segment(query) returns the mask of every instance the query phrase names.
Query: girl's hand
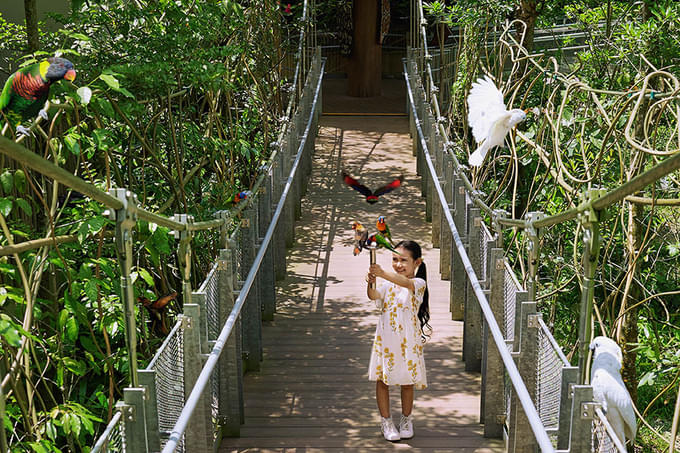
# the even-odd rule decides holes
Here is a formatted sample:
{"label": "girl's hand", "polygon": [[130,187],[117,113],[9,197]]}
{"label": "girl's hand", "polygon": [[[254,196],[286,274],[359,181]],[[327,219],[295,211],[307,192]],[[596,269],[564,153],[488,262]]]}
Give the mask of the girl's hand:
{"label": "girl's hand", "polygon": [[366,277],[366,282],[370,284],[375,284],[376,282],[376,276],[373,274],[369,272]]}
{"label": "girl's hand", "polygon": [[379,264],[371,264],[369,268],[369,273],[374,275],[375,277],[379,277],[384,278],[385,272],[381,267]]}

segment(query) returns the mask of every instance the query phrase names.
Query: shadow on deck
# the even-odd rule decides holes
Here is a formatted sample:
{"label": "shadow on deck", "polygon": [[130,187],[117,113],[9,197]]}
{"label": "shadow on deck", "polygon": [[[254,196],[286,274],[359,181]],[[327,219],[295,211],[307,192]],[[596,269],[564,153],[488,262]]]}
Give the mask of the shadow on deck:
{"label": "shadow on deck", "polygon": [[[245,419],[240,438],[223,439],[220,452],[261,451],[384,451],[408,449],[414,451],[504,452],[503,441],[483,438],[483,427],[479,422],[479,374],[465,372],[461,357],[462,323],[449,320],[449,282],[439,280],[439,249],[432,249],[430,224],[424,221],[425,206],[420,194],[420,178],[416,176],[406,117],[355,116],[325,116],[321,121],[309,191],[302,203],[302,216],[296,224],[296,244],[288,253],[288,275],[277,289],[277,311],[274,321],[263,326],[264,361],[260,372],[246,374],[244,381]],[[368,365],[377,315],[374,305],[366,298],[364,277],[369,263],[368,252],[353,257],[351,221],[357,219],[373,231],[377,215],[386,215],[395,240],[414,239],[422,245],[428,270],[433,336],[424,348],[429,388],[417,392],[414,409],[416,434],[414,438],[391,444],[382,438],[374,395],[375,383],[368,381]],[[342,168],[370,187],[376,187],[403,173],[406,185],[369,206],[360,195],[343,184],[339,176]],[[404,112],[404,99],[389,95],[366,102],[369,112]],[[333,80],[325,86],[324,104],[338,100],[329,110],[336,112],[353,108],[341,94],[331,92],[342,83]],[[392,415],[398,421],[400,407],[397,388],[393,387],[391,393]],[[390,268],[391,255],[387,252],[378,252],[378,264]]]}

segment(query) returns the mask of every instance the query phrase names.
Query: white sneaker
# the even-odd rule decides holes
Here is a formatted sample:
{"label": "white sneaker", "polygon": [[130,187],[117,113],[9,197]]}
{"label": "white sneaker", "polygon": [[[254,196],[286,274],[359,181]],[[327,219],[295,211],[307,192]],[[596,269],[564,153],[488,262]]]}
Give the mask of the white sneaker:
{"label": "white sneaker", "polygon": [[391,418],[385,418],[381,416],[381,429],[385,439],[392,442],[400,440],[400,435],[395,426]]}
{"label": "white sneaker", "polygon": [[413,415],[406,416],[402,414],[401,417],[399,427],[399,434],[401,439],[411,439],[414,435],[413,420]]}

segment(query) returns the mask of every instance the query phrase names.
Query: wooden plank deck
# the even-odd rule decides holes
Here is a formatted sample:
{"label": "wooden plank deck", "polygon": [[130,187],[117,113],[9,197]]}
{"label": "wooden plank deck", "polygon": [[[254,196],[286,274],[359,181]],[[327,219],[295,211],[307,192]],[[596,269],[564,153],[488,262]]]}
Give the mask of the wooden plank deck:
{"label": "wooden plank deck", "polygon": [[[439,249],[432,249],[430,227],[424,220],[424,202],[420,195],[420,180],[416,175],[406,117],[322,117],[309,191],[302,204],[303,215],[296,225],[296,244],[288,253],[288,276],[277,290],[277,312],[273,321],[263,327],[264,359],[260,372],[247,374],[244,379],[245,419],[240,438],[223,439],[220,452],[270,451],[284,452],[387,451],[407,449],[416,452],[503,452],[503,441],[483,438],[483,426],[479,424],[479,374],[465,372],[461,359],[462,323],[451,321],[448,309],[449,283],[438,279]],[[366,298],[364,277],[369,263],[368,252],[353,257],[351,221],[357,219],[373,230],[377,215],[386,215],[395,240],[412,239],[423,245],[430,293],[432,337],[424,348],[429,388],[415,393],[415,438],[394,443],[385,442],[380,432],[374,382],[367,381],[367,370],[377,314],[373,304]],[[406,186],[385,196],[375,205],[368,205],[359,194],[343,185],[339,177],[342,167],[373,189],[403,172]],[[393,418],[398,422],[400,410],[398,386],[391,389],[391,407]],[[378,255],[378,263],[391,269],[391,254],[382,250]]]}

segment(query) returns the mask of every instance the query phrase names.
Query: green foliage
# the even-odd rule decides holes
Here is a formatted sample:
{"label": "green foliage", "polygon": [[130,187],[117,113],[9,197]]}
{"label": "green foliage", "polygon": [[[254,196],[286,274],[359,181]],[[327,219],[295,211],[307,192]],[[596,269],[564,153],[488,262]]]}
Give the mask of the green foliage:
{"label": "green foliage", "polygon": [[[449,25],[462,25],[451,91],[450,120],[453,140],[460,145],[459,158],[463,163],[475,146],[468,127],[465,100],[471,81],[477,79],[480,67],[501,82],[506,106],[540,109],[517,128],[519,135],[475,173],[475,182],[493,209],[502,209],[519,219],[532,210],[555,215],[579,205],[579,195],[586,187],[616,188],[666,158],[660,154],[678,152],[676,105],[674,93],[674,78],[680,76],[678,30],[680,26],[680,4],[671,1],[649,2],[568,0],[542,3],[538,26],[549,26],[556,22],[572,22],[581,33],[565,39],[559,36],[563,29],[553,30],[555,43],[580,49],[564,49],[548,54],[538,50],[531,60],[511,60],[524,55],[515,45],[502,42],[489,31],[494,27],[503,28],[502,4],[496,16],[482,7],[484,2],[457,2],[462,11],[450,15]],[[637,391],[637,405],[647,420],[668,436],[680,373],[680,337],[680,299],[677,288],[680,280],[680,234],[677,207],[641,206],[626,202],[610,206],[600,219],[601,248],[595,286],[596,315],[593,332],[627,340],[624,356],[624,372],[631,391]],[[578,325],[583,267],[583,234],[576,221],[568,221],[541,230],[538,266],[538,303],[546,321],[573,364],[578,358]],[[504,236],[507,256],[526,280],[527,237],[522,233],[507,231]],[[677,171],[639,192],[639,197],[677,199],[680,191]],[[665,451],[669,448],[643,428],[637,440],[645,451]],[[667,72],[650,79],[639,108],[634,110],[643,80],[657,69]],[[433,1],[429,9],[436,21],[442,16],[443,5]],[[640,152],[632,143],[658,151],[659,155]],[[629,137],[623,134],[631,119]],[[485,49],[479,42],[496,43]]]}
{"label": "green foliage", "polygon": [[[231,208],[233,193],[251,188],[279,127],[279,120],[288,101],[282,73],[286,50],[297,46],[285,40],[285,30],[296,31],[298,22],[286,23],[275,0],[251,3],[227,0],[138,2],[120,0],[72,1],[72,15],[54,17],[63,28],[41,39],[43,50],[24,57],[24,28],[0,20],[0,55],[10,55],[0,66],[8,76],[21,64],[26,65],[58,53],[73,61],[78,75],[74,83],[60,82],[51,87],[49,121],[21,144],[99,188],[124,187],[137,194],[143,207],[162,214],[191,213],[198,220],[211,219],[216,210]],[[12,394],[7,401],[7,430],[14,451],[86,451],[105,425],[110,410],[126,384],[130,364],[126,351],[125,321],[120,298],[120,270],[112,235],[114,224],[100,205],[6,159],[0,171],[0,213],[13,238],[0,231],[0,245],[47,237],[67,237],[68,241],[20,253],[20,262],[0,256],[0,348],[5,357],[15,357],[22,337],[30,341],[31,375],[21,386],[35,388],[37,398],[29,418],[21,411],[24,395]],[[139,220],[134,231],[134,265],[132,277],[135,297],[154,299],[181,288],[175,255],[178,244],[167,228]],[[135,308],[140,366],[149,361],[163,339],[140,304]],[[195,285],[202,281],[215,255],[217,233],[197,234],[192,245]],[[165,311],[169,327],[182,308],[181,295]],[[30,315],[31,328],[25,332],[21,325]],[[24,292],[23,274],[28,280],[29,293]]]}

